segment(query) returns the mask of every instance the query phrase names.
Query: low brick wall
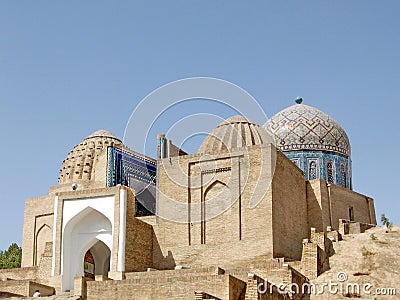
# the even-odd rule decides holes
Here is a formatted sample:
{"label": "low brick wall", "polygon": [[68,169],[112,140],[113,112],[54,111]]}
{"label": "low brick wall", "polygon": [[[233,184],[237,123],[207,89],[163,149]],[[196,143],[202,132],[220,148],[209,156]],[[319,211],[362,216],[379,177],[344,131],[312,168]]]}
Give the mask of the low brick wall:
{"label": "low brick wall", "polygon": [[42,296],[50,296],[54,294],[55,292],[54,288],[26,280],[7,280],[5,281],[0,281],[0,292],[6,292],[23,296],[30,297],[31,297],[36,290],[39,290]]}
{"label": "low brick wall", "polygon": [[254,274],[248,274],[247,285],[245,297],[245,300],[265,300],[272,299],[281,300],[290,299],[289,294],[287,293],[279,293],[277,287],[269,282],[266,281],[260,277]]}
{"label": "low brick wall", "polygon": [[195,291],[201,291],[213,297],[223,299],[240,299],[242,292],[244,296],[246,283],[230,275],[200,275],[188,274],[178,278],[172,275],[168,276],[146,276],[144,275],[140,278],[117,281],[87,282],[87,295],[88,299],[136,299],[140,300],[163,299],[195,299]]}
{"label": "low brick wall", "polygon": [[329,263],[329,257],[334,254],[334,250],[332,242],[328,235],[335,238],[335,240],[339,240],[339,233],[333,231],[329,227],[328,233],[322,232],[316,232],[316,228],[311,228],[310,237],[309,239],[303,239],[303,251],[302,255],[301,264],[292,264],[296,269],[310,279],[315,278],[330,268]]}
{"label": "low brick wall", "polygon": [[364,233],[367,230],[376,226],[377,225],[371,224],[363,223],[345,220],[343,219],[339,219],[339,232],[341,235],[352,234]]}
{"label": "low brick wall", "polygon": [[220,299],[215,297],[204,292],[195,292],[195,300],[214,299],[212,300],[222,300]]}
{"label": "low brick wall", "polygon": [[149,278],[155,278],[153,277],[162,278],[172,277],[176,278],[181,277],[185,277],[189,274],[190,275],[221,275],[225,273],[224,269],[217,267],[207,267],[203,268],[194,268],[174,270],[154,270],[146,272],[135,272],[125,273],[125,279],[139,279],[144,277]]}
{"label": "low brick wall", "polygon": [[7,278],[15,280],[26,280],[30,279],[32,280],[36,278],[37,276],[38,271],[38,267],[24,267],[26,268],[22,268],[4,269],[0,270],[0,279],[5,278]]}

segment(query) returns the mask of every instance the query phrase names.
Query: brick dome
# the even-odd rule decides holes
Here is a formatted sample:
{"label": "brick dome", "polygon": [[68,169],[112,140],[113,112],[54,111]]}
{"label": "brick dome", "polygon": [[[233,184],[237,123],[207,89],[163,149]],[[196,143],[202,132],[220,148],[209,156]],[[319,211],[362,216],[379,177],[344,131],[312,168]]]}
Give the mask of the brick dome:
{"label": "brick dome", "polygon": [[249,146],[266,144],[272,142],[272,138],[267,133],[264,129],[242,116],[233,116],[219,124],[206,138],[201,145],[198,152],[201,153],[208,153],[225,152],[235,148],[239,148]]}
{"label": "brick dome", "polygon": [[95,132],[86,138],[79,144],[74,147],[69,153],[63,162],[58,181],[61,184],[74,182],[78,180],[89,180],[93,179],[94,164],[102,151],[107,149],[108,146],[122,146],[122,141],[110,132],[105,130],[100,130]]}

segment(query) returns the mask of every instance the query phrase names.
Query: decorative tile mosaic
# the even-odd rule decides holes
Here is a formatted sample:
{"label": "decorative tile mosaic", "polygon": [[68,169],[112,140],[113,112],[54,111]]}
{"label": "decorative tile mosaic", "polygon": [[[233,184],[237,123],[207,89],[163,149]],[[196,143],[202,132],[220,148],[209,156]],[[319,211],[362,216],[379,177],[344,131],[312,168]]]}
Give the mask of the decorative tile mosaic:
{"label": "decorative tile mosaic", "polygon": [[118,148],[112,147],[108,147],[107,186],[114,186],[118,184],[129,186],[130,179],[128,178],[132,177],[144,182],[151,184],[156,184],[156,164],[152,161],[125,151]]}
{"label": "decorative tile mosaic", "polygon": [[[317,179],[318,178],[324,180],[331,181],[331,183],[352,189],[352,179],[351,160],[348,158],[338,154],[319,151],[290,151],[288,152],[284,152],[286,156],[294,162],[304,173],[307,180]],[[328,165],[331,161],[332,165],[332,171],[328,171]],[[329,174],[332,174],[330,178]]]}
{"label": "decorative tile mosaic", "polygon": [[346,133],[339,124],[326,114],[315,108],[304,104],[296,104],[281,111],[271,118],[264,126],[267,130],[275,135],[277,145],[282,151],[305,150],[323,150],[337,153],[349,157],[351,149],[349,140]]}
{"label": "decorative tile mosaic", "polygon": [[107,172],[107,187],[115,186],[119,184],[130,187],[135,193],[136,200],[135,205],[135,215],[137,216],[150,215],[155,213],[156,195],[156,176],[157,170],[156,163],[152,161],[134,154],[111,146],[107,148],[108,153]]}

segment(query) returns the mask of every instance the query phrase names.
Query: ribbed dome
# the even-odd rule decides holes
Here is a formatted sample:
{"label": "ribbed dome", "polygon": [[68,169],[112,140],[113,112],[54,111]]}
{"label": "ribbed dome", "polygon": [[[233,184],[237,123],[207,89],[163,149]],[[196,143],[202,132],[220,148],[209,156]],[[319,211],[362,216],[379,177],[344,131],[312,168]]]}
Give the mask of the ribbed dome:
{"label": "ribbed dome", "polygon": [[110,132],[106,130],[99,130],[93,133],[84,140],[91,138],[98,137],[103,138],[103,137],[107,138],[111,138],[116,139],[120,141],[115,135]]}
{"label": "ribbed dome", "polygon": [[60,169],[59,183],[70,183],[79,180],[91,180],[94,166],[94,164],[101,152],[109,146],[113,145],[117,146],[118,145],[122,146],[122,141],[108,131],[104,130],[100,130],[95,132],[83,140],[83,142],[73,148],[73,150],[68,154],[67,158],[63,161],[61,171]]}
{"label": "ribbed dome", "polygon": [[199,148],[199,153],[208,153],[225,152],[231,149],[255,145],[260,145],[269,143],[273,140],[264,129],[242,116],[233,116],[220,124],[208,135]]}
{"label": "ribbed dome", "polygon": [[264,126],[267,131],[273,133],[276,138],[276,143],[282,151],[305,150],[323,150],[338,153],[342,155],[349,156],[351,151],[350,144],[347,134],[339,124],[325,113],[313,107],[302,104],[296,104],[281,111],[272,117]]}

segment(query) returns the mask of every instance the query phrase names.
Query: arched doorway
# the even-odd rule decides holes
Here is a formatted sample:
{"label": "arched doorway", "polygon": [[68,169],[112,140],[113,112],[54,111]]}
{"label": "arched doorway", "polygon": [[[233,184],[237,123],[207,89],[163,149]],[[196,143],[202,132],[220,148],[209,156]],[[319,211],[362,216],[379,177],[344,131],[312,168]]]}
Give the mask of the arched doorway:
{"label": "arched doorway", "polygon": [[95,279],[95,263],[94,258],[90,250],[88,250],[85,255],[84,260],[84,276],[93,279]]}
{"label": "arched doorway", "polygon": [[111,252],[109,248],[102,241],[98,240],[90,249],[86,251],[83,261],[83,270],[84,276],[90,278],[94,279],[96,275],[102,275],[107,276],[110,269],[110,262]]}
{"label": "arched doorway", "polygon": [[74,286],[74,277],[85,275],[84,265],[85,257],[89,250],[94,262],[93,275],[107,275],[110,268],[112,241],[112,226],[110,220],[104,215],[92,207],[87,207],[72,218],[65,226],[63,237],[62,260],[62,287],[63,291],[69,290],[73,290]]}

